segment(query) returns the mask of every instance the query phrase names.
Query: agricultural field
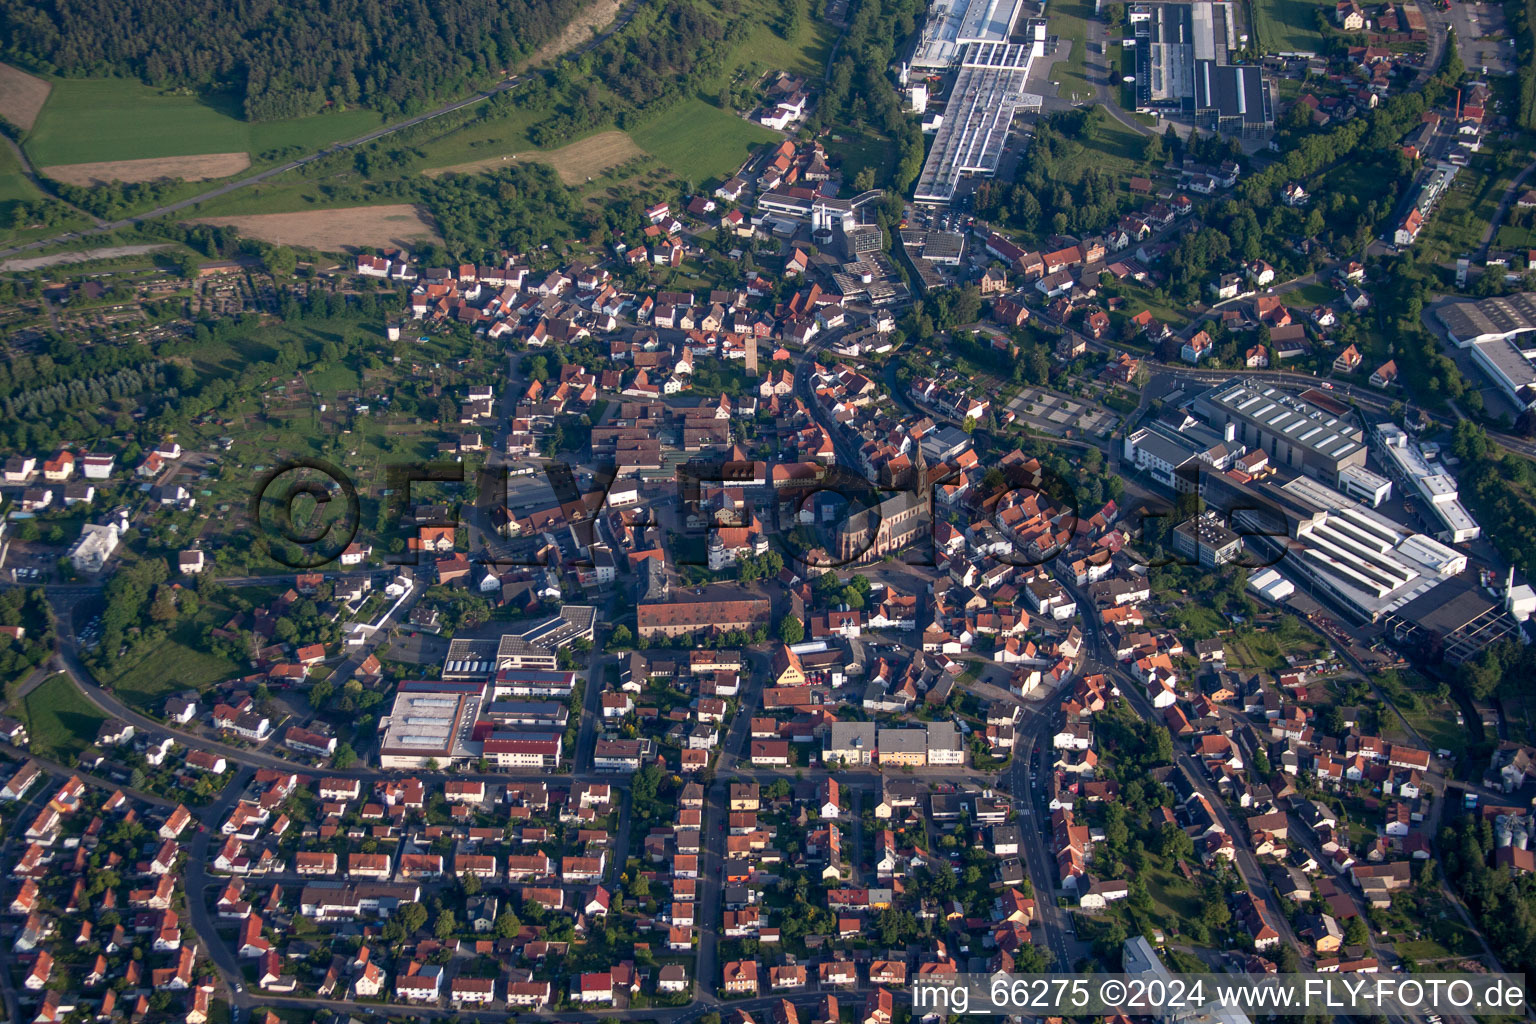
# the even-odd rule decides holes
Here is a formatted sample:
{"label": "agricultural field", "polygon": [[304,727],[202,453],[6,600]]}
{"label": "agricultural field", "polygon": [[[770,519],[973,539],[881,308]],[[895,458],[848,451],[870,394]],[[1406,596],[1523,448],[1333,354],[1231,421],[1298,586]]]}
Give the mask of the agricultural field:
{"label": "agricultural field", "polygon": [[67,765],[72,765],[78,755],[94,742],[100,726],[107,716],[88,701],[68,676],[59,673],[46,680],[24,697],[14,709],[15,716],[27,726],[31,752]]}
{"label": "agricultural field", "polygon": [[152,181],[164,178],[178,178],[189,182],[212,180],[232,176],[249,168],[251,162],[248,153],[236,152],[42,166],[39,170],[41,174],[66,184],[87,187],[109,184],[114,182],[129,183]]}
{"label": "agricultural field", "polygon": [[741,164],[755,147],[781,137],[767,128],[752,123],[699,99],[692,99],[679,104],[651,121],[631,131],[630,135],[639,148],[653,155],[681,176],[697,181],[729,175]]}
{"label": "agricultural field", "polygon": [[423,173],[433,176],[449,173],[474,173],[496,169],[511,160],[533,160],[551,165],[565,185],[578,186],[612,168],[645,155],[628,134],[617,131],[604,131],[553,150],[527,150],[507,156],[494,156],[471,162],[429,170]]}
{"label": "agricultural field", "polygon": [[429,241],[440,244],[440,239],[427,211],[411,203],[295,212],[200,218],[194,222],[232,226],[245,236],[272,243],[333,252],[352,247],[376,248]]}
{"label": "agricultural field", "polygon": [[362,134],[381,123],[379,114],[358,110],[305,118],[253,123],[242,120],[232,106],[214,104],[190,95],[167,95],[136,82],[110,79],[54,80],[51,91],[24,143],[29,156],[37,167],[210,154],[246,153],[255,161],[264,153],[297,147],[307,152],[336,140]]}
{"label": "agricultural field", "polygon": [[24,131],[30,130],[48,97],[51,87],[47,81],[5,64],[0,64],[0,117]]}
{"label": "agricultural field", "polygon": [[1320,10],[1327,14],[1333,8],[1307,0],[1254,0],[1252,7],[1259,44],[1265,53],[1288,52],[1319,52],[1323,45],[1323,35],[1317,28],[1317,15]]}

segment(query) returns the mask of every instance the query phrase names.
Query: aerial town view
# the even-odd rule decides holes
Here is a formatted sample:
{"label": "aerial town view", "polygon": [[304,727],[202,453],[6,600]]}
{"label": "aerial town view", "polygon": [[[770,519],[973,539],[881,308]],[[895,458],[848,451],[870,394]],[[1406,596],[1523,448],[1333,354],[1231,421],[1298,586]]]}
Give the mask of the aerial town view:
{"label": "aerial town view", "polygon": [[966,1019],[1083,1024],[1468,1024],[1524,1018],[1536,937],[1536,0],[286,0],[0,0],[0,1021],[9,1024],[934,1024]]}

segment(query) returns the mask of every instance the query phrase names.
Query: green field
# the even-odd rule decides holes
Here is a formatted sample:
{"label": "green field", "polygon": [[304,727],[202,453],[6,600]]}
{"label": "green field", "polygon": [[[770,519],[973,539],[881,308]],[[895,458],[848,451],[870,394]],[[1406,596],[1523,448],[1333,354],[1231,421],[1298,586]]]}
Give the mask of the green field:
{"label": "green field", "polygon": [[1058,96],[1073,102],[1081,102],[1093,99],[1096,89],[1088,79],[1085,67],[1087,52],[1088,20],[1094,16],[1094,5],[1088,0],[1064,0],[1060,3],[1051,5],[1049,12],[1049,29],[1064,43],[1070,40],[1070,53],[1065,61],[1059,61],[1050,69],[1055,80],[1059,82]]}
{"label": "green field", "polygon": [[1312,306],[1330,304],[1339,298],[1341,293],[1337,290],[1326,285],[1314,283],[1298,288],[1288,294],[1288,301],[1292,304],[1300,304]]}
{"label": "green field", "polygon": [[639,147],[652,154],[679,174],[697,180],[728,175],[744,161],[754,147],[778,137],[775,133],[698,99],[692,99],[679,104],[629,133]]}
{"label": "green field", "polygon": [[47,679],[23,699],[16,714],[26,724],[32,752],[67,765],[72,765],[77,756],[94,742],[101,724],[107,716],[90,703],[66,675],[60,674]]}
{"label": "green field", "polygon": [[837,34],[830,25],[818,18],[804,18],[792,39],[786,39],[768,25],[767,18],[777,16],[777,5],[765,5],[760,8],[747,8],[760,12],[764,20],[758,22],[733,55],[732,77],[754,79],[770,72],[785,71],[818,79],[824,74],[826,62]]}
{"label": "green field", "polygon": [[15,201],[31,201],[39,199],[42,195],[23,173],[22,168],[9,146],[0,146],[0,203]]}
{"label": "green field", "polygon": [[897,155],[895,145],[883,137],[868,133],[857,134],[845,131],[839,133],[829,140],[826,147],[830,157],[842,160],[841,169],[844,182],[851,186],[854,178],[859,172],[867,167],[873,167],[877,184],[888,182],[893,171]]}
{"label": "green field", "polygon": [[[219,655],[204,651],[203,622],[193,621],[178,624],[167,639],[147,652],[135,662],[115,662],[113,667],[120,670],[114,677],[103,676],[101,682],[117,697],[131,706],[157,714],[165,697],[186,689],[202,689],[238,673],[241,667]],[[230,615],[229,609],[221,608],[216,611],[204,610],[207,622],[215,618],[222,622]]]}
{"label": "green field", "polygon": [[1536,248],[1536,227],[1518,225],[1506,223],[1500,227],[1495,238],[1494,247],[1501,249],[1514,250],[1517,255],[1524,256],[1524,251],[1529,249]]}
{"label": "green field", "polygon": [[1286,52],[1320,52],[1323,45],[1323,36],[1317,27],[1316,15],[1319,10],[1328,11],[1332,8],[1305,0],[1254,0],[1250,9],[1254,12],[1259,44],[1265,53]]}
{"label": "green field", "polygon": [[330,142],[362,134],[382,123],[378,113],[362,110],[280,121],[252,123],[240,119],[233,107],[214,105],[191,95],[167,95],[136,82],[111,79],[54,80],[50,95],[25,143],[27,151],[35,166],[245,151],[255,160],[262,153],[295,145],[309,152]]}

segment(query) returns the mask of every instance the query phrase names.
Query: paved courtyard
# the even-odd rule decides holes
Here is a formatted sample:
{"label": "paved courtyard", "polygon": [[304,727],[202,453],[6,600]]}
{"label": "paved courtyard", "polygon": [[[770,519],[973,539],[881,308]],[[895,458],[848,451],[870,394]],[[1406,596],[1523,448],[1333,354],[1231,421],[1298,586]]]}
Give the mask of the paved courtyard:
{"label": "paved courtyard", "polygon": [[1098,405],[1033,387],[1025,387],[1007,407],[1032,429],[1064,437],[1069,431],[1075,436],[1098,436],[1112,430],[1118,420],[1114,413]]}

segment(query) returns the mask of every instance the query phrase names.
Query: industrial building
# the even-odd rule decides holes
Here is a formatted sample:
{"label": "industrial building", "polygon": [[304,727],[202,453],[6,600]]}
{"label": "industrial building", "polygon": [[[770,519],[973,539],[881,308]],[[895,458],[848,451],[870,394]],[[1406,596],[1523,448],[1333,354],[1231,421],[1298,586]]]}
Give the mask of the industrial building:
{"label": "industrial building", "polygon": [[1449,338],[1458,348],[1469,349],[1473,360],[1490,379],[1520,410],[1536,407],[1536,370],[1532,361],[1536,354],[1536,293],[1519,293],[1490,299],[1449,302],[1437,308],[1434,313],[1446,329]]}
{"label": "industrial building", "polygon": [[1421,450],[1411,442],[1405,432],[1391,422],[1376,425],[1375,429],[1383,459],[1397,478],[1406,486],[1415,490],[1427,506],[1427,511],[1441,522],[1443,528],[1436,533],[1439,539],[1448,543],[1465,543],[1480,537],[1480,527],[1459,499],[1458,485],[1454,477],[1438,464],[1431,464]]}
{"label": "industrial building", "polygon": [[1231,4],[1218,0],[1214,2],[1174,3],[1133,3],[1127,11],[1134,36],[1125,42],[1135,50],[1135,91],[1137,112],[1189,117],[1197,127],[1250,136],[1263,135],[1274,128],[1274,106],[1270,87],[1257,66],[1231,65],[1228,55],[1238,43]]}
{"label": "industrial building", "polygon": [[921,73],[946,71],[958,61],[965,46],[971,43],[1000,42],[1009,40],[1023,8],[1023,0],[936,0],[929,9],[910,66]]}
{"label": "industrial building", "polygon": [[1286,482],[1242,483],[1225,474],[1209,477],[1203,490],[1209,507],[1227,512],[1257,565],[1267,560],[1316,598],[1326,600],[1359,621],[1378,622],[1467,570],[1467,555],[1405,527],[1309,477],[1296,477]]}
{"label": "industrial building", "polygon": [[[379,765],[385,769],[424,769],[433,765],[444,770],[483,758],[498,768],[559,768],[563,731],[568,719],[568,707],[551,702],[501,702],[491,699],[505,694],[501,679],[494,684],[486,681],[404,681],[399,684],[390,713],[379,721]],[[570,678],[567,685],[574,682],[574,673],[557,673]]]}
{"label": "industrial building", "polygon": [[[1236,557],[1240,539],[1245,565],[1266,568],[1256,589],[1271,600],[1281,600],[1298,587],[1362,622],[1397,622],[1405,608],[1427,600],[1468,571],[1467,556],[1449,545],[1476,539],[1479,527],[1458,500],[1456,481],[1391,423],[1372,428],[1381,463],[1393,479],[1366,468],[1368,449],[1364,431],[1350,420],[1350,411],[1319,391],[1289,394],[1257,380],[1233,380],[1203,391],[1127,434],[1122,458],[1175,493],[1199,492],[1207,508],[1225,518],[1204,518],[1178,525],[1174,547],[1209,567]],[[1392,495],[1394,483],[1421,498],[1439,526],[1431,537],[1393,520],[1376,509]]]}
{"label": "industrial building", "polygon": [[[1023,0],[934,0],[908,68],[903,68],[902,83],[907,86],[909,76],[955,71],[942,117],[938,118],[935,136],[916,186],[915,202],[943,206],[954,199],[963,178],[995,176],[1012,130],[1013,120],[1021,107],[1040,107],[1040,98],[1024,92],[1032,62],[1044,52],[1046,29],[1044,21],[1032,21],[1025,26],[1022,42],[1012,42]],[[926,106],[926,85],[921,91]]]}
{"label": "industrial building", "polygon": [[1520,627],[1507,606],[1503,607],[1487,595],[1469,578],[1459,578],[1396,609],[1383,620],[1397,643],[1407,646],[1433,642],[1448,663],[1454,665],[1473,659],[1489,646],[1507,640],[1514,640],[1520,636]]}
{"label": "industrial building", "polygon": [[1190,409],[1214,426],[1235,425],[1237,440],[1266,453],[1277,468],[1287,468],[1310,475],[1334,486],[1342,471],[1350,467],[1364,467],[1368,458],[1362,430],[1348,419],[1348,410],[1320,392],[1310,390],[1297,396],[1258,380],[1245,380],[1216,387],[1194,400]]}
{"label": "industrial building", "polygon": [[389,715],[380,720],[380,768],[420,769],[434,761],[439,767],[447,768],[472,756],[468,745],[473,738],[472,731],[486,696],[484,683],[425,681],[406,681],[400,683]]}

